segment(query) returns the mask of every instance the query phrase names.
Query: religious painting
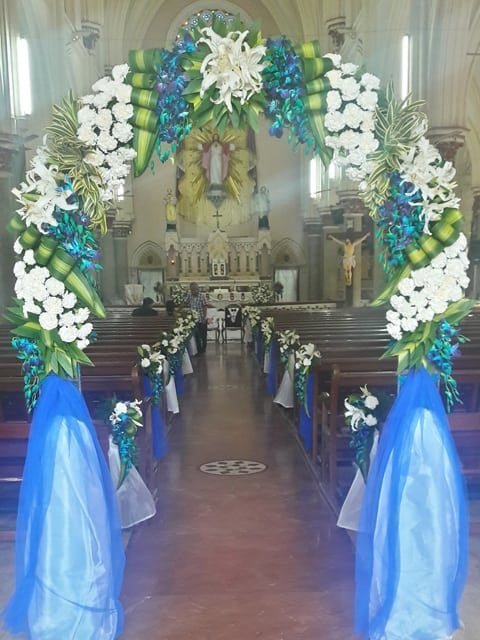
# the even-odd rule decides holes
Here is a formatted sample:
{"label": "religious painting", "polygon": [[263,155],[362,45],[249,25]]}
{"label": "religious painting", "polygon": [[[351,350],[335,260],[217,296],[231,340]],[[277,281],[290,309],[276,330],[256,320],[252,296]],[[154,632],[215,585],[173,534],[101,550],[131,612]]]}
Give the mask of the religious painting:
{"label": "religious painting", "polygon": [[250,130],[226,129],[223,134],[208,126],[200,130],[194,130],[185,140],[181,148],[176,155],[177,173],[177,212],[179,216],[190,222],[203,225],[216,226],[216,208],[207,197],[212,188],[226,196],[220,208],[220,225],[224,227],[244,223],[252,217],[252,197],[255,186],[255,174],[256,160],[254,132]]}

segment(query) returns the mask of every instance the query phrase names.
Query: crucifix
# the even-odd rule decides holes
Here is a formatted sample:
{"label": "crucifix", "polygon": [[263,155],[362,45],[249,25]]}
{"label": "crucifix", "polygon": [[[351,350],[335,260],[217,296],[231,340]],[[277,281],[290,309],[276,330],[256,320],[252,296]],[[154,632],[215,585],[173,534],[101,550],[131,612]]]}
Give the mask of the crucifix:
{"label": "crucifix", "polygon": [[330,235],[327,237],[343,247],[343,257],[342,259],[346,289],[346,301],[349,306],[352,306],[353,300],[352,282],[353,270],[356,266],[355,250],[370,236],[370,232],[363,235],[350,231],[339,235],[342,237],[340,238]]}
{"label": "crucifix", "polygon": [[219,209],[217,209],[215,214],[212,217],[216,219],[216,229],[218,230],[220,229],[220,225],[219,220],[222,216],[223,218],[222,214],[219,213]]}

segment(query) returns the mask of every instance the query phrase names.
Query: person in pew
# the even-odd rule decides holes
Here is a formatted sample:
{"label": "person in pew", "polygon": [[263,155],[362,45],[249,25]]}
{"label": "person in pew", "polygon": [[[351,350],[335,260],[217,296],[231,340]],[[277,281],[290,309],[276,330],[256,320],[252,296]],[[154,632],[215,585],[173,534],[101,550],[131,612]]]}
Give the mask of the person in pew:
{"label": "person in pew", "polygon": [[158,315],[157,311],[153,308],[154,300],[149,297],[144,298],[141,307],[135,308],[132,312],[132,316],[151,316]]}
{"label": "person in pew", "polygon": [[195,281],[190,284],[190,293],[188,294],[186,302],[190,309],[198,313],[198,321],[194,331],[194,334],[197,345],[198,354],[205,353],[207,345],[207,322],[206,318],[207,308],[207,303],[205,295],[201,293],[198,285]]}
{"label": "person in pew", "polygon": [[171,317],[175,316],[175,311],[176,309],[175,304],[173,300],[170,299],[166,301],[165,307],[167,316]]}

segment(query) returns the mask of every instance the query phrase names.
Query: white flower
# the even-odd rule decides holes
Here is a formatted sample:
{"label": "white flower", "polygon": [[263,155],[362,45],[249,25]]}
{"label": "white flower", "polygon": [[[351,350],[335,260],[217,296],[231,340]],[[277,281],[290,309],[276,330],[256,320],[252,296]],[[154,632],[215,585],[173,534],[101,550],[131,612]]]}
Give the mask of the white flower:
{"label": "white flower", "polygon": [[151,349],[150,345],[146,344],[142,344],[141,346],[142,350],[149,352],[151,351]]}
{"label": "white flower", "polygon": [[87,322],[78,329],[78,337],[81,339],[87,338],[91,333],[93,331],[93,327],[92,323]]}
{"label": "white flower", "polygon": [[332,89],[340,89],[342,85],[343,78],[342,73],[339,69],[335,69],[326,73],[325,75],[329,82]]}
{"label": "white flower", "polygon": [[404,317],[406,318],[402,318],[401,325],[402,330],[406,332],[410,332],[414,331],[417,327],[418,325],[418,321],[413,317]]}
{"label": "white flower", "polygon": [[136,156],[137,155],[135,150],[131,148],[126,147],[122,147],[116,152],[120,155],[119,156],[122,161],[127,162],[134,160]]}
{"label": "white flower", "polygon": [[369,112],[373,112],[375,109],[378,102],[378,94],[373,91],[364,91],[358,96],[357,101],[358,105],[364,109]]}
{"label": "white flower", "polygon": [[113,121],[112,113],[110,109],[101,109],[95,119],[95,125],[101,129],[101,130],[105,130],[109,131]]}
{"label": "white flower", "polygon": [[24,276],[26,272],[26,267],[25,262],[21,261],[16,261],[14,267],[13,272],[16,277],[18,278]]}
{"label": "white flower", "polygon": [[117,140],[108,133],[106,131],[102,131],[98,137],[98,141],[97,142],[98,146],[102,151],[106,152],[111,151],[117,148]]}
{"label": "white flower", "polygon": [[342,130],[345,126],[345,122],[344,117],[342,113],[338,111],[330,111],[325,114],[324,123],[326,128],[330,131],[335,133]]}
{"label": "white flower", "polygon": [[92,94],[87,94],[87,95],[80,97],[79,101],[83,104],[86,105],[92,104],[95,96]]}
{"label": "white flower", "polygon": [[33,249],[27,249],[23,257],[23,260],[26,265],[34,265],[37,263],[36,262]]}
{"label": "white flower", "polygon": [[379,142],[371,130],[361,134],[361,146],[363,150],[366,154],[374,152],[379,147]]}
{"label": "white flower", "polygon": [[97,117],[97,113],[96,109],[92,108],[88,105],[83,107],[79,110],[77,115],[79,124],[82,125],[93,125]]}
{"label": "white flower", "polygon": [[215,33],[210,27],[202,29],[204,36],[197,42],[207,44],[211,52],[204,57],[200,70],[203,77],[200,92],[201,99],[210,86],[214,86],[218,89],[219,97],[211,100],[216,104],[224,103],[228,111],[232,111],[232,97],[238,97],[242,105],[253,95],[261,91],[262,87],[262,78],[261,73],[266,64],[261,62],[266,50],[262,44],[252,48],[245,42],[248,32],[230,32],[226,37],[222,37]]}
{"label": "white flower", "polygon": [[332,62],[333,63],[334,67],[339,67],[341,63],[341,55],[332,53],[329,53],[324,55],[325,58],[329,58]]}
{"label": "white flower", "polygon": [[372,74],[368,73],[364,73],[360,80],[361,85],[367,89],[374,90],[378,90],[380,87],[380,82],[379,78]]}
{"label": "white flower", "polygon": [[114,411],[117,415],[119,414],[123,414],[127,413],[128,409],[127,404],[121,402],[117,402],[117,403],[115,406]]}
{"label": "white flower", "polygon": [[379,401],[377,397],[371,394],[370,394],[364,397],[364,404],[369,410],[373,410],[379,405]]}
{"label": "white flower", "polygon": [[16,255],[21,255],[19,254],[23,253],[24,249],[19,239],[20,238],[17,238],[13,246],[14,251]]}
{"label": "white flower", "polygon": [[358,146],[360,141],[364,136],[351,130],[347,130],[342,132],[339,137],[341,145],[347,149],[353,149]]}
{"label": "white flower", "polygon": [[65,292],[65,287],[64,283],[54,277],[50,277],[45,281],[45,286],[49,294],[53,296],[62,296]]}
{"label": "white flower", "polygon": [[357,72],[358,68],[358,66],[352,63],[345,63],[341,65],[341,70],[344,75],[353,75]]}
{"label": "white flower", "polygon": [[57,297],[49,297],[43,301],[43,306],[45,311],[50,314],[56,315],[60,315],[63,310],[62,300]]}
{"label": "white flower", "polygon": [[75,322],[82,324],[86,322],[88,320],[90,313],[89,309],[85,307],[82,307],[75,311]]}
{"label": "white flower", "polygon": [[347,409],[344,414],[346,419],[350,418],[350,422],[352,430],[355,431],[357,430],[361,423],[365,421],[365,414],[360,408],[353,405],[345,398],[344,403],[345,408]]}
{"label": "white flower", "polygon": [[399,324],[387,324],[386,329],[390,336],[396,340],[400,340],[401,339],[403,334],[401,328]]}
{"label": "white flower", "polygon": [[447,256],[446,254],[443,250],[441,253],[434,258],[432,260],[429,266],[433,268],[443,269],[446,266],[447,262]]}
{"label": "white flower", "polygon": [[68,292],[64,294],[62,301],[63,307],[66,309],[71,309],[75,306],[77,302],[77,298],[75,294],[72,292]]}
{"label": "white flower", "polygon": [[93,101],[93,105],[98,109],[102,109],[108,106],[108,105],[112,100],[112,96],[108,93],[99,93],[94,96]]}
{"label": "white flower", "polygon": [[56,329],[58,325],[58,320],[56,315],[46,312],[44,312],[39,315],[39,322],[41,327],[47,331]]}
{"label": "white flower", "polygon": [[31,300],[27,300],[23,306],[23,313],[25,317],[29,313],[38,315],[42,312],[41,307]]}
{"label": "white flower", "polygon": [[423,308],[419,308],[418,311],[417,316],[417,320],[420,322],[429,322],[433,320],[435,314],[432,308],[430,307],[425,307]]}
{"label": "white flower", "polygon": [[126,84],[120,83],[115,83],[113,95],[117,99],[119,103],[129,103],[131,98],[132,86]]}
{"label": "white flower", "polygon": [[93,91],[102,93],[106,93],[111,95],[113,81],[109,76],[105,76],[96,81],[92,86]]}
{"label": "white flower", "polygon": [[347,77],[342,80],[340,87],[341,92],[343,100],[349,101],[356,100],[360,92],[360,85],[354,77]]}
{"label": "white flower", "polygon": [[68,312],[63,314],[60,318],[59,323],[62,326],[71,326],[76,323],[76,318],[74,313],[72,312]]}
{"label": "white flower", "polygon": [[344,119],[347,126],[355,129],[359,128],[362,121],[364,112],[354,103],[350,103],[345,106],[343,113]]}
{"label": "white flower", "polygon": [[98,150],[94,150],[89,153],[84,157],[84,161],[93,166],[100,167],[104,163],[106,158],[105,154]]}
{"label": "white flower", "polygon": [[119,142],[123,143],[127,143],[133,136],[133,127],[128,124],[119,122],[113,125],[112,134]]}
{"label": "white flower", "polygon": [[117,81],[122,82],[125,78],[129,71],[129,67],[128,64],[122,64],[120,65],[115,65],[112,69],[112,76],[115,81]]}
{"label": "white flower", "polygon": [[141,367],[143,368],[147,368],[149,367],[151,363],[150,359],[147,358],[143,358],[141,361]]}
{"label": "white flower", "polygon": [[69,343],[75,342],[78,337],[78,332],[76,327],[72,325],[62,325],[59,330],[59,335],[62,341]]}
{"label": "white flower", "polygon": [[398,289],[400,293],[404,296],[410,296],[412,292],[413,292],[415,288],[415,284],[411,278],[405,278],[400,281],[400,282],[398,286]]}
{"label": "white flower", "polygon": [[336,90],[331,90],[333,91],[328,91],[326,99],[327,101],[327,106],[329,111],[334,111],[338,110],[342,106],[342,102],[340,93]]}
{"label": "white flower", "polygon": [[303,366],[306,367],[310,367],[312,363],[312,362],[311,358],[304,358],[302,361]]}
{"label": "white flower", "polygon": [[78,128],[77,133],[78,138],[82,142],[87,146],[92,147],[96,144],[97,136],[95,132],[92,127],[91,123],[83,124]]}
{"label": "white flower", "polygon": [[427,298],[424,291],[413,291],[410,295],[410,304],[414,306],[418,310],[426,306],[427,304]]}
{"label": "white flower", "polygon": [[397,312],[392,310],[388,310],[386,314],[386,317],[387,321],[393,324],[400,324],[400,314]]}
{"label": "white flower", "polygon": [[123,122],[129,120],[133,116],[134,112],[133,106],[130,104],[120,103],[116,103],[112,108],[112,112],[117,121]]}
{"label": "white flower", "polygon": [[364,421],[367,426],[372,426],[370,427],[377,425],[377,418],[371,414],[367,414],[364,419]]}
{"label": "white flower", "polygon": [[445,312],[447,310],[448,306],[448,302],[444,300],[440,299],[432,299],[431,303],[431,307],[435,314],[441,314]]}
{"label": "white flower", "polygon": [[76,343],[77,348],[83,351],[85,349],[89,346],[90,342],[87,338],[85,338],[83,339],[77,340]]}

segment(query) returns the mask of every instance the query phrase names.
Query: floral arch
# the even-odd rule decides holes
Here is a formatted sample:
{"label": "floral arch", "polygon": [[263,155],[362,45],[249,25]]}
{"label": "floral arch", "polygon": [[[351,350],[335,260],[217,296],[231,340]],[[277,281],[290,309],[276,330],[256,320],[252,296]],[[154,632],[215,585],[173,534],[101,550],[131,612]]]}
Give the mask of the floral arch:
{"label": "floral arch", "polygon": [[474,304],[464,296],[469,280],[466,236],[461,232],[462,216],[455,192],[455,169],[425,137],[428,125],[421,103],[397,99],[391,85],[382,90],[378,78],[333,54],[323,55],[318,41],[294,45],[285,36],[263,39],[258,23],[246,27],[238,17],[230,24],[215,19],[211,27],[200,24],[177,40],[173,48],[130,51],[128,63],[114,67],[111,76],[100,79],[92,86],[92,93],[77,100],[70,95],[54,110],[44,146],[38,149],[24,182],[14,192],[20,205],[9,226],[15,237],[15,302],[7,313],[13,327],[13,345],[23,363],[26,396],[30,409],[35,406],[41,381],[50,373],[74,379],[79,365],[92,364],[84,352],[92,336],[91,314],[105,318],[105,310],[95,288],[95,271],[100,268],[94,229],[106,232],[106,208],[132,167],[137,177],[147,169],[155,152],[164,163],[194,127],[214,126],[222,137],[228,128],[259,127],[261,114],[268,121],[270,134],[279,138],[286,134],[294,147],[303,146],[306,153],[320,157],[326,166],[332,161],[343,167],[347,176],[358,183],[360,193],[374,220],[388,285],[374,304],[387,304],[386,327],[392,341],[386,355],[398,357],[398,372],[422,367],[443,377],[450,404],[457,396],[450,360],[459,340],[458,324]]}

